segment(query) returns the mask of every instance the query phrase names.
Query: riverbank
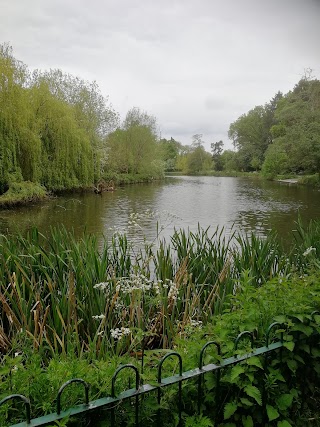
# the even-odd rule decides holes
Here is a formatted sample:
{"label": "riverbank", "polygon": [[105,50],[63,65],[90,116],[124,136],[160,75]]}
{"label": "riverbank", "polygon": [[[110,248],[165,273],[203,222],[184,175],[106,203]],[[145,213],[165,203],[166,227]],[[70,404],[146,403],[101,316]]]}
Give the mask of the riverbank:
{"label": "riverbank", "polygon": [[26,205],[32,202],[36,202],[44,200],[48,197],[48,193],[44,187],[39,184],[32,183],[32,182],[27,181],[25,182],[15,183],[11,184],[7,192],[0,196],[0,208],[9,208],[21,205]]}
{"label": "riverbank", "polygon": [[[299,185],[306,186],[312,188],[320,188],[320,178],[319,174],[307,175],[295,175],[289,174],[272,176],[265,176],[258,172],[252,172],[230,171],[203,171],[196,174],[191,175],[194,176],[203,176],[226,177],[245,177],[263,180],[273,181]],[[185,174],[178,172],[170,172],[166,175],[179,176],[179,175],[184,176]]]}
{"label": "riverbank", "polygon": [[[16,183],[10,184],[9,188],[5,193],[0,196],[0,208],[6,209],[43,201],[50,197],[57,195],[59,196],[63,194],[85,192],[94,192],[97,187],[93,184],[87,187],[77,187],[69,189],[61,189],[49,191],[46,188],[39,184],[28,181]],[[163,179],[163,176],[156,176],[145,174],[139,174],[135,175],[131,174],[114,174],[108,174],[103,177],[103,181],[107,183],[112,182],[113,186],[111,190],[107,186],[105,191],[114,191],[119,186],[148,183]]]}

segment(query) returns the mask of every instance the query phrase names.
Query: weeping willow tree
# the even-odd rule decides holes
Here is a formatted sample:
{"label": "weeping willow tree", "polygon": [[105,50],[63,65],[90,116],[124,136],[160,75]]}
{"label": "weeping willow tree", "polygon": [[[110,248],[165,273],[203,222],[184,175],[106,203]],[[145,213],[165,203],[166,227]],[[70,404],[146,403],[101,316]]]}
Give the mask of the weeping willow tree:
{"label": "weeping willow tree", "polygon": [[26,180],[37,181],[39,178],[39,173],[40,143],[39,138],[34,131],[33,115],[29,105],[29,91],[27,87],[28,77],[28,72],[24,64],[14,58],[12,54],[12,48],[5,44],[0,46],[0,188],[2,192],[8,187],[11,182]]}
{"label": "weeping willow tree", "polygon": [[99,178],[104,170],[106,155],[106,149],[104,141],[109,133],[114,130],[118,123],[118,115],[108,103],[108,99],[102,95],[96,82],[88,82],[81,79],[65,73],[58,69],[43,72],[37,71],[33,74],[34,84],[45,84],[54,98],[71,108],[73,116],[74,125],[85,135],[93,153],[91,159],[93,166],[94,179]]}
{"label": "weeping willow tree", "polygon": [[3,43],[0,47],[0,194],[6,191],[12,183],[28,181],[42,185],[51,190],[76,188],[91,185],[101,174],[105,157],[104,141],[108,133],[114,128],[117,121],[117,115],[102,96],[96,83],[90,83],[56,70],[42,73],[37,71],[31,75],[25,65],[14,58],[11,47]]}
{"label": "weeping willow tree", "polygon": [[66,103],[61,101],[53,96],[45,82],[42,82],[38,85],[32,86],[30,90],[31,105],[33,110],[38,134],[40,139],[41,147],[40,161],[41,161],[40,183],[50,189],[56,189],[73,188],[90,185],[93,181],[93,175],[94,166],[92,161],[93,155],[93,151],[89,141],[89,138],[85,131],[78,126],[73,108]]}

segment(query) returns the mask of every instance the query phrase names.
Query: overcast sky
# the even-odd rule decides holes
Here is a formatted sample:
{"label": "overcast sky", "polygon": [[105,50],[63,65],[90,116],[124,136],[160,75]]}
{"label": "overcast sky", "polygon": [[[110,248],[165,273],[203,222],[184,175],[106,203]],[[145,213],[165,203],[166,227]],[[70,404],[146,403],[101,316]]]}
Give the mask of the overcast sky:
{"label": "overcast sky", "polygon": [[286,93],[298,82],[307,68],[312,68],[314,77],[320,78],[320,0],[90,0],[0,0],[0,42],[8,42],[13,48],[14,56],[22,61],[31,69],[44,69],[57,68],[90,81],[95,80],[123,120],[129,108],[136,106],[157,118],[162,137],[172,137],[184,144],[191,144],[193,134],[201,133],[206,144],[206,149],[210,150],[210,143],[223,139],[226,148],[232,147],[227,135],[230,123],[256,105],[262,105],[269,101],[278,90]]}

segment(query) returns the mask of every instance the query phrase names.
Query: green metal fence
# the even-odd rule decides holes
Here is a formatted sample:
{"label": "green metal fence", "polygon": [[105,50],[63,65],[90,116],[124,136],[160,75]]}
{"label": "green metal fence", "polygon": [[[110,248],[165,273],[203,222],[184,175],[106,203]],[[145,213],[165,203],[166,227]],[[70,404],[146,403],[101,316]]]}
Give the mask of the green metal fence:
{"label": "green metal fence", "polygon": [[[110,396],[90,401],[89,394],[89,385],[84,380],[77,378],[72,379],[63,384],[58,392],[56,400],[56,412],[36,418],[31,419],[31,406],[29,401],[24,395],[14,394],[6,397],[0,402],[0,406],[11,401],[21,402],[21,410],[25,410],[25,421],[10,426],[17,427],[44,426],[67,417],[85,414],[90,418],[90,414],[99,409],[103,408],[110,412],[110,426],[116,426],[116,413],[122,401],[131,400],[135,414],[135,425],[139,427],[139,413],[142,403],[140,396],[154,392],[159,406],[161,405],[161,399],[162,389],[177,384],[178,386],[178,407],[179,425],[182,425],[182,382],[191,379],[196,379],[197,385],[198,412],[200,413],[203,394],[203,381],[206,374],[213,372],[216,376],[215,399],[219,399],[219,387],[221,370],[229,366],[234,365],[254,356],[265,355],[283,348],[283,335],[275,342],[270,343],[271,333],[281,326],[278,322],[274,322],[269,327],[266,333],[266,341],[264,347],[253,348],[253,334],[248,331],[242,332],[235,340],[233,357],[223,358],[216,364],[203,365],[205,353],[209,347],[215,347],[219,356],[221,356],[220,345],[214,341],[208,341],[203,347],[200,353],[198,367],[188,371],[183,372],[183,363],[181,355],[176,352],[168,352],[158,363],[157,384],[142,384],[141,376],[137,367],[132,364],[121,365],[113,374],[111,385]],[[62,410],[61,405],[61,395],[66,392],[69,385],[78,382],[83,388],[84,396],[83,403],[74,407]],[[123,370],[133,371],[135,376],[135,386],[117,395],[115,389],[118,374]],[[169,377],[163,377],[163,368],[168,358],[177,358],[180,373]],[[249,339],[251,343],[251,352],[241,355],[237,355],[238,343],[244,339]],[[161,425],[161,408],[157,412],[158,424]]]}

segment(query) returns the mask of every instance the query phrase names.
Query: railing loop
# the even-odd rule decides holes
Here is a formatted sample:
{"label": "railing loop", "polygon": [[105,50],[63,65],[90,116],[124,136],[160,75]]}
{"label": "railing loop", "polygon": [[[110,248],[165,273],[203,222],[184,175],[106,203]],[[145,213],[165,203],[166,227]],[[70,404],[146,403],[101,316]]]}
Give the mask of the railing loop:
{"label": "railing loop", "polygon": [[214,345],[217,349],[218,354],[220,357],[221,353],[221,348],[220,344],[215,341],[209,341],[203,346],[200,352],[199,363],[199,369],[202,369],[203,365],[203,361],[204,353],[208,346]]}
{"label": "railing loop", "polygon": [[[266,335],[266,345],[267,349],[269,346],[269,342],[270,334],[272,330],[273,329],[277,326],[283,326],[283,324],[279,322],[272,322],[274,323],[270,324],[267,330]],[[281,332],[280,339],[281,343],[283,343],[283,332]]]}
{"label": "railing loop", "polygon": [[[158,369],[158,374],[157,378],[158,380],[158,384],[161,385],[162,381],[162,368],[164,361],[173,356],[178,358],[179,364],[179,376],[182,377],[182,358],[180,354],[176,352],[172,352],[168,353],[164,356],[162,358],[159,362]],[[182,381],[178,379],[178,385],[179,389],[178,394],[178,413],[179,421],[178,426],[180,427],[182,424]],[[161,389],[159,386],[158,391],[158,404],[160,408],[161,397]],[[161,422],[161,418],[160,409],[158,411],[158,426],[162,425]]]}
{"label": "railing loop", "polygon": [[31,422],[31,409],[30,402],[24,395],[18,394],[12,394],[14,395],[10,395],[4,398],[0,401],[0,406],[10,400],[21,400],[25,403],[26,415],[26,420],[27,424],[30,424]]}
{"label": "railing loop", "polygon": [[138,390],[140,385],[140,375],[137,367],[131,364],[126,364],[121,366],[120,366],[115,372],[112,377],[111,394],[111,395],[114,399],[116,397],[115,392],[115,385],[116,379],[120,371],[127,368],[132,369],[135,371],[135,378],[136,382],[135,389]]}
{"label": "railing loop", "polygon": [[159,362],[158,369],[158,374],[157,379],[158,377],[158,383],[161,383],[162,381],[162,368],[164,361],[170,357],[175,356],[178,358],[179,362],[179,375],[182,376],[182,358],[180,354],[176,352],[169,352],[171,353],[167,353]]}
{"label": "railing loop", "polygon": [[[112,377],[111,392],[111,396],[116,399],[115,388],[115,383],[119,372],[125,369],[130,369],[134,370],[135,374],[135,381],[136,383],[135,388],[137,392],[138,392],[140,386],[140,376],[138,368],[132,364],[127,364],[119,366]],[[139,424],[139,397],[138,393],[135,397],[135,425],[138,426]],[[111,416],[112,424],[110,425],[114,426],[115,424],[115,414],[114,405],[111,410]]]}
{"label": "railing loop", "polygon": [[89,403],[89,384],[87,383],[82,379],[78,378],[73,378],[75,379],[72,379],[63,384],[60,388],[57,395],[57,414],[60,415],[61,411],[61,397],[62,393],[66,387],[73,383],[79,383],[83,385],[85,389],[85,404],[88,405]]}
{"label": "railing loop", "polygon": [[[237,351],[238,347],[239,341],[246,337],[250,339],[251,343],[251,348],[253,348],[253,334],[249,331],[244,331],[240,333],[235,340],[234,349],[235,353]],[[237,357],[237,355],[234,356]]]}

